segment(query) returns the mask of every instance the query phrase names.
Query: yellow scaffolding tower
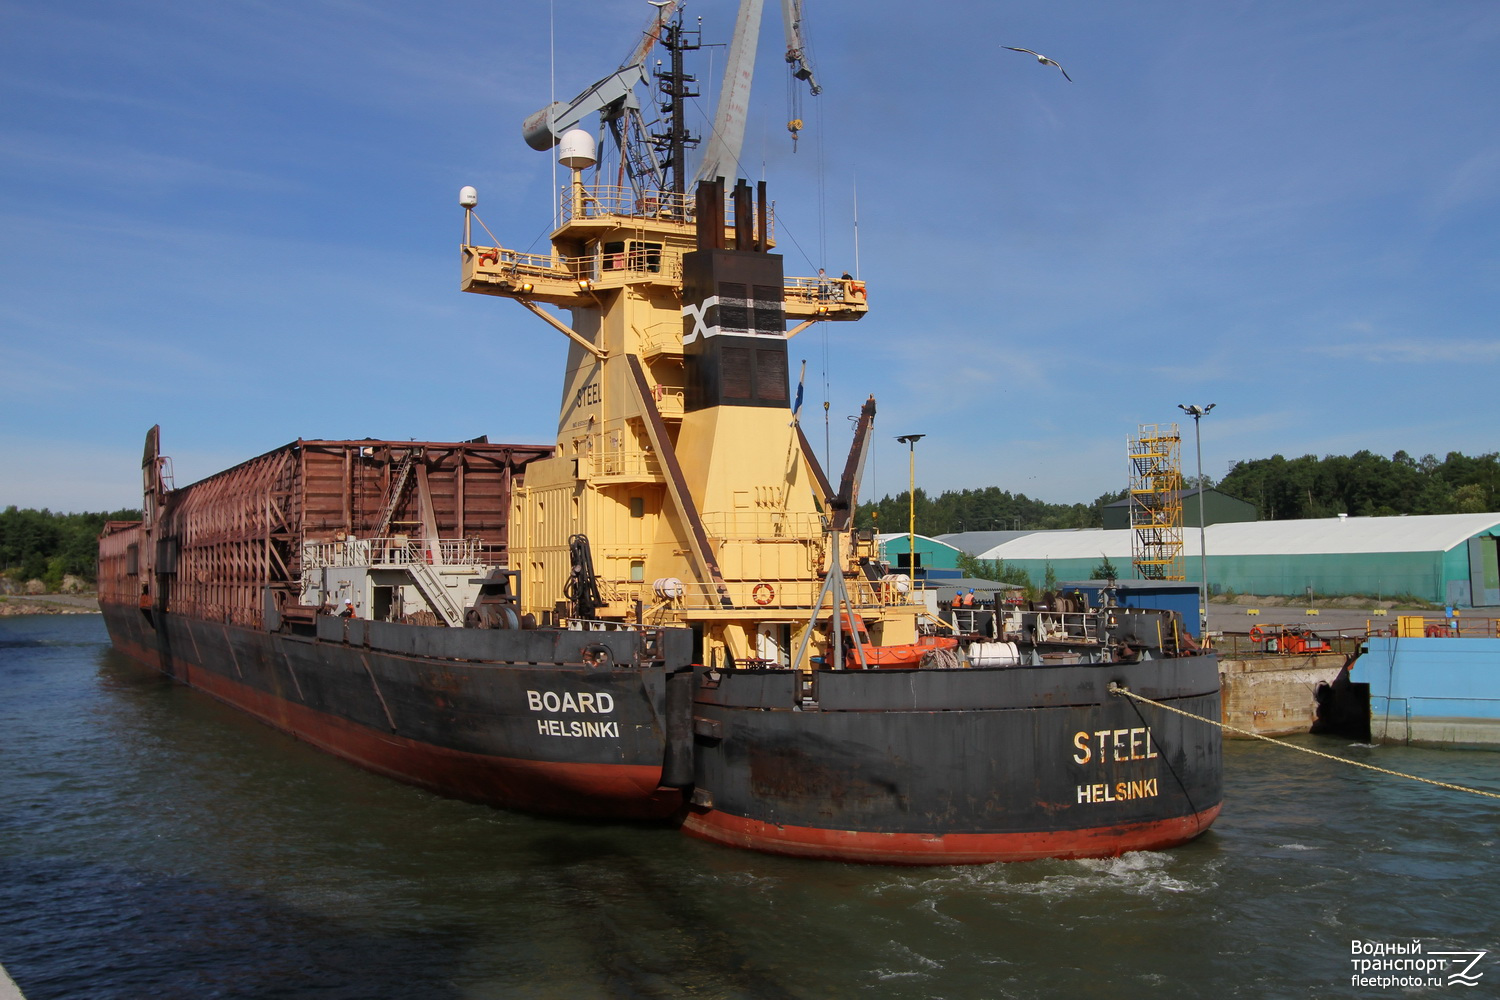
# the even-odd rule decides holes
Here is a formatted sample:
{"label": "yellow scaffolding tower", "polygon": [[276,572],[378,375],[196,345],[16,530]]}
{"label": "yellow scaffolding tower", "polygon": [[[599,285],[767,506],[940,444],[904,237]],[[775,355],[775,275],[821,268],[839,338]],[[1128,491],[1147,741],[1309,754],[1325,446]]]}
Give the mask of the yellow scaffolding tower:
{"label": "yellow scaffolding tower", "polygon": [[1128,441],[1131,476],[1129,492],[1132,535],[1132,561],[1137,578],[1151,580],[1185,580],[1182,558],[1183,524],[1181,501],[1180,438],[1178,424],[1139,424],[1137,437]]}

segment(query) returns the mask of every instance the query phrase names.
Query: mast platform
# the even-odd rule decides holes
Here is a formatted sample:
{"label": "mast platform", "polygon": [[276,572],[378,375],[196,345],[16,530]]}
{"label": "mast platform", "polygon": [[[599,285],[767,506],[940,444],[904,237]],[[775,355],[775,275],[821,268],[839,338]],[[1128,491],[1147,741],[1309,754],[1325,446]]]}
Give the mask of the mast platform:
{"label": "mast platform", "polygon": [[[695,247],[696,223],[692,201],[674,194],[638,198],[630,188],[577,185],[562,189],[561,225],[551,236],[554,253],[537,254],[464,242],[461,287],[464,291],[532,301],[569,309],[599,305],[597,294],[626,287],[667,288],[679,293],[682,285],[682,255]],[[788,276],[785,280],[785,316],[790,320],[859,320],[869,311],[864,281],[820,276]],[[773,215],[767,210],[767,244],[774,245]],[[726,219],[727,233],[733,237],[733,219]]]}

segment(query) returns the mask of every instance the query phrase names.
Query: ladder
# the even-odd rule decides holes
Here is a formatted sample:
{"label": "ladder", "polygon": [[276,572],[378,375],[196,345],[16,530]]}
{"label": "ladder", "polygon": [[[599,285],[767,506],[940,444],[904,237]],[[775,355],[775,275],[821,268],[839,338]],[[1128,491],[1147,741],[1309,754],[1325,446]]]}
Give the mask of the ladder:
{"label": "ladder", "polygon": [[443,619],[449,627],[462,627],[464,620],[464,610],[450,593],[438,573],[425,560],[418,558],[408,564],[408,570],[418,588],[426,598],[429,604]]}
{"label": "ladder", "polygon": [[419,449],[413,448],[407,451],[397,468],[389,494],[372,537],[377,538],[385,537],[419,453]]}

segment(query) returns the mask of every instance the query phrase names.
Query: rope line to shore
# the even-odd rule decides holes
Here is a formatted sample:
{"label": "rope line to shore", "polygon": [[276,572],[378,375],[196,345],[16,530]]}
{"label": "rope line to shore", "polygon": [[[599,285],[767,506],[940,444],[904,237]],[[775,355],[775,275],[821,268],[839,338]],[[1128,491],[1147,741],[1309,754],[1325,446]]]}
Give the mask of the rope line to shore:
{"label": "rope line to shore", "polygon": [[1233,726],[1226,723],[1180,709],[1142,696],[1111,681],[1109,693],[1155,706],[1188,718],[1212,724],[1224,730],[1341,763],[1448,789],[1500,800],[1500,793],[1477,789],[1388,769],[1289,743]]}

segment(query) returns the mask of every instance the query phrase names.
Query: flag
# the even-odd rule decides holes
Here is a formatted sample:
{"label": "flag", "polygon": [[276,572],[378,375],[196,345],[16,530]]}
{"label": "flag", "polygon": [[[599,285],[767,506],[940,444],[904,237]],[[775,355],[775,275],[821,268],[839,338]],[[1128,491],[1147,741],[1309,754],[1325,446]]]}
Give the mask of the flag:
{"label": "flag", "polygon": [[803,401],[806,362],[804,359],[801,363],[801,369],[792,409],[794,421],[796,421]]}

